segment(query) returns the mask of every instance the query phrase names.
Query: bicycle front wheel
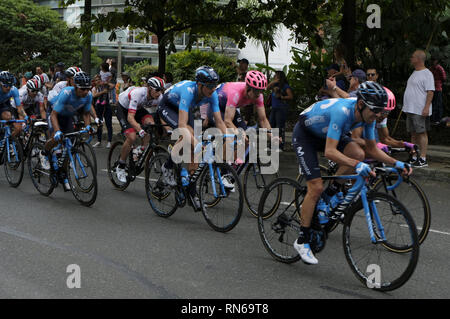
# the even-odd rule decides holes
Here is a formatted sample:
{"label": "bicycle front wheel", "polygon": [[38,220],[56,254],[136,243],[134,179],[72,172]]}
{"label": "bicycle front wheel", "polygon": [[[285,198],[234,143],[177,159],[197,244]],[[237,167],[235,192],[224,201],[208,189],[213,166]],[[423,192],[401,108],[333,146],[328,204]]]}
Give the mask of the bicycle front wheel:
{"label": "bicycle front wheel", "polygon": [[[382,178],[377,180],[373,187],[377,192],[385,192],[391,195],[403,203],[408,210],[416,225],[419,232],[418,236],[419,240],[419,244],[422,244],[428,234],[431,223],[431,209],[427,197],[424,192],[415,180],[409,178],[408,181],[404,181],[396,188],[390,191],[384,186]],[[398,178],[397,174],[394,174],[387,177],[388,186],[393,185],[397,182]]]}
{"label": "bicycle front wheel", "polygon": [[6,178],[11,187],[18,187],[23,179],[24,167],[24,160],[23,149],[21,143],[15,138],[9,138],[9,151],[5,146],[4,153],[4,169]]}
{"label": "bicycle front wheel", "polygon": [[[212,166],[206,165],[201,174],[200,180],[199,195],[203,215],[209,226],[219,232],[227,232],[233,229],[238,223],[242,214],[243,204],[243,190],[236,171],[229,165],[224,163],[213,163]],[[213,206],[209,206],[205,204],[213,202],[220,197],[220,200]],[[230,187],[225,188],[223,183],[226,178]],[[212,190],[215,186],[215,192]]]}
{"label": "bicycle front wheel", "polygon": [[[369,226],[366,215],[361,200],[354,204],[345,215],[343,234],[343,243],[345,256],[353,272],[359,280],[369,288],[382,291],[390,291],[398,288],[405,284],[412,275],[417,265],[419,254],[419,247],[417,231],[414,221],[403,204],[389,194],[373,192],[368,194],[369,211],[372,221]],[[373,243],[369,235],[369,227],[373,232],[378,242]],[[408,252],[399,254],[390,248],[400,249]],[[382,239],[382,228],[386,239]],[[379,222],[375,221],[379,216]]]}
{"label": "bicycle front wheel", "polygon": [[88,156],[80,150],[72,150],[73,163],[70,159],[66,159],[66,164],[64,168],[66,170],[71,190],[75,198],[84,206],[91,206],[96,200],[98,189],[97,181],[95,173],[94,166]]}
{"label": "bicycle front wheel", "polygon": [[[108,156],[107,169],[107,173],[110,180],[114,187],[122,191],[127,188],[131,181],[128,177],[125,183],[119,181],[117,176],[116,171],[119,161],[121,150],[123,145],[123,141],[116,141],[112,146],[109,152]],[[127,163],[126,167],[127,171],[129,166]],[[127,156],[127,161],[129,161],[129,156]]]}
{"label": "bicycle front wheel", "polygon": [[40,142],[36,142],[32,144],[27,157],[27,163],[28,169],[32,182],[34,186],[41,194],[45,196],[49,196],[53,191],[56,186],[56,179],[53,177],[50,169],[43,169],[41,161],[41,153],[44,153],[44,145]]}

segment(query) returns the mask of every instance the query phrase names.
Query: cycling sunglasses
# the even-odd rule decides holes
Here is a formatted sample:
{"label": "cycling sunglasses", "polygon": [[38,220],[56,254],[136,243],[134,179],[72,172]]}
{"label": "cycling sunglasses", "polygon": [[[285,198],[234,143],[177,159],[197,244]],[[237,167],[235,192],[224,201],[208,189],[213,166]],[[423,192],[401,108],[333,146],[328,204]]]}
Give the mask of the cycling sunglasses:
{"label": "cycling sunglasses", "polygon": [[209,89],[215,89],[217,85],[216,83],[200,83]]}
{"label": "cycling sunglasses", "polygon": [[265,91],[261,89],[251,88],[251,89],[255,94],[256,95],[258,96],[264,92]]}
{"label": "cycling sunglasses", "polygon": [[4,84],[2,83],[1,85],[6,88],[10,88],[13,86],[10,84]]}
{"label": "cycling sunglasses", "polygon": [[373,113],[377,114],[384,111],[384,107],[380,107],[368,105],[364,100],[363,102]]}

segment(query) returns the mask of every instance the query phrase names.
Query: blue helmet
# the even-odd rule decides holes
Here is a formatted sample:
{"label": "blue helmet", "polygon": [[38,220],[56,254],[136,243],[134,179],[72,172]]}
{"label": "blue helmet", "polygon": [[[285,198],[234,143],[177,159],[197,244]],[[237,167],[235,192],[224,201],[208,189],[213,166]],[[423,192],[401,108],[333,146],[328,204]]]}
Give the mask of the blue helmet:
{"label": "blue helmet", "polygon": [[14,85],[16,81],[14,75],[7,71],[3,71],[1,72],[0,73],[0,83],[3,85],[8,86],[12,86]]}
{"label": "blue helmet", "polygon": [[358,100],[361,99],[365,102],[363,103],[368,106],[371,110],[378,109],[383,109],[387,107],[388,101],[388,95],[384,88],[379,84],[375,82],[370,81],[366,81],[358,86],[357,94]]}
{"label": "blue helmet", "polygon": [[212,67],[206,66],[200,66],[196,71],[195,80],[200,83],[203,84],[217,84],[219,81],[219,77]]}
{"label": "blue helmet", "polygon": [[89,75],[86,73],[82,71],[75,74],[73,78],[75,86],[75,87],[80,88],[90,88],[92,87],[91,83],[91,79]]}

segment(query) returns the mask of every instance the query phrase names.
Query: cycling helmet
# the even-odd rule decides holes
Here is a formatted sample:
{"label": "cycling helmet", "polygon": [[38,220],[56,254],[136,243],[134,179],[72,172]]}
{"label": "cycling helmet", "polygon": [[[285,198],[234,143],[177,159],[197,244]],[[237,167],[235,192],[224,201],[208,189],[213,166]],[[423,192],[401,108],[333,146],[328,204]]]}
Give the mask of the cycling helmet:
{"label": "cycling helmet", "polygon": [[396,101],[395,96],[392,91],[385,87],[382,88],[384,88],[386,92],[388,97],[388,101],[387,105],[384,110],[387,111],[392,111],[396,106]]}
{"label": "cycling helmet", "polygon": [[90,88],[92,87],[91,83],[91,79],[89,75],[86,73],[82,71],[75,74],[73,79],[74,81],[75,87],[80,88]]}
{"label": "cycling helmet", "polygon": [[155,89],[159,90],[163,90],[164,88],[165,83],[164,80],[159,77],[152,77],[148,79],[147,83],[149,87]]}
{"label": "cycling helmet", "polygon": [[68,77],[73,77],[76,73],[81,72],[83,71],[78,67],[74,66],[71,66],[73,67],[69,67],[65,72],[65,75]]}
{"label": "cycling helmet", "polygon": [[43,73],[39,75],[34,75],[33,79],[37,79],[43,84],[48,83],[50,81],[48,76],[44,73]]}
{"label": "cycling helmet", "polygon": [[245,77],[245,81],[247,85],[253,88],[260,90],[265,90],[267,87],[267,79],[265,75],[259,71],[251,70],[252,71],[248,71]]}
{"label": "cycling helmet", "polygon": [[196,81],[202,84],[217,84],[219,81],[219,77],[212,67],[206,66],[202,66],[198,68],[197,67],[195,78]]}
{"label": "cycling helmet", "polygon": [[39,90],[42,86],[42,85],[41,81],[35,78],[31,79],[26,82],[27,89],[32,90],[30,91],[35,91]]}
{"label": "cycling helmet", "polygon": [[388,95],[384,88],[379,84],[375,82],[371,81],[367,81],[359,85],[357,92],[357,96],[358,100],[362,99],[365,105],[369,107],[372,110],[380,109],[381,110],[386,108],[388,104]]}
{"label": "cycling helmet", "polygon": [[0,74],[0,82],[2,85],[9,86],[13,86],[15,83],[15,77],[10,72],[6,71],[2,71]]}

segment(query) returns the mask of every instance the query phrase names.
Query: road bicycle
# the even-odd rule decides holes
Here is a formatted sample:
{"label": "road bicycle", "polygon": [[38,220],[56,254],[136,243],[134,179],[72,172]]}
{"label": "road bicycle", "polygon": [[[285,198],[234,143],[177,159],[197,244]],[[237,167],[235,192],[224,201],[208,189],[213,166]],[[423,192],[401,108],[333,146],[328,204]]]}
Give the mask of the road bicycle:
{"label": "road bicycle", "polygon": [[68,182],[72,193],[77,200],[84,206],[90,206],[95,202],[98,192],[98,188],[94,165],[86,154],[80,149],[83,142],[83,135],[90,132],[85,129],[77,132],[63,134],[61,143],[52,150],[52,155],[49,156],[50,168],[46,169],[42,164],[42,157],[44,153],[44,145],[40,142],[35,142],[30,149],[27,161],[30,176],[35,187],[42,195],[49,196],[58,185],[58,184]]}
{"label": "road bicycle", "polygon": [[[243,195],[242,186],[235,170],[228,163],[216,163],[213,144],[214,136],[209,136],[203,143],[204,156],[195,172],[190,176],[180,163],[174,165],[173,172],[177,183],[175,187],[164,183],[162,167],[169,159],[170,153],[158,153],[152,157],[145,173],[145,182],[147,198],[152,209],[158,216],[167,217],[172,216],[179,207],[184,207],[186,203],[193,207],[194,211],[201,211],[208,225],[216,231],[221,232],[227,232],[233,229],[239,222],[243,207]],[[199,194],[199,206],[193,196],[193,188]],[[232,188],[224,186],[223,178],[227,178],[229,183],[233,184]],[[224,139],[235,135],[223,135]]]}
{"label": "road bicycle", "polygon": [[[315,254],[321,252],[325,247],[328,236],[329,224],[338,222],[343,224],[342,240],[346,259],[352,271],[361,282],[371,288],[382,291],[388,291],[396,289],[405,284],[412,275],[417,265],[419,254],[419,243],[416,226],[413,219],[404,205],[394,197],[383,192],[378,192],[370,187],[368,179],[357,175],[348,175],[344,176],[323,176],[323,180],[334,180],[338,179],[355,180],[351,188],[328,199],[324,192],[316,207],[311,224],[311,248]],[[273,181],[262,194],[258,209],[258,230],[264,246],[271,256],[277,260],[286,263],[292,263],[301,259],[293,245],[294,241],[298,238],[301,224],[301,208],[307,188],[296,181],[288,178],[280,178]],[[283,188],[283,197],[276,210],[273,214],[268,215],[266,211],[272,207],[278,198],[271,191]],[[394,174],[400,175],[396,169],[387,168],[375,168],[376,174],[388,176]],[[373,276],[374,267],[378,269],[379,276]],[[397,183],[402,182],[398,178]]]}
{"label": "road bicycle", "polygon": [[0,120],[0,135],[2,136],[0,142],[0,164],[3,164],[6,178],[10,186],[14,187],[18,187],[23,179],[24,167],[23,161],[24,155],[22,146],[18,138],[12,137],[11,133],[11,129],[10,125],[17,123],[25,123],[25,120]]}

